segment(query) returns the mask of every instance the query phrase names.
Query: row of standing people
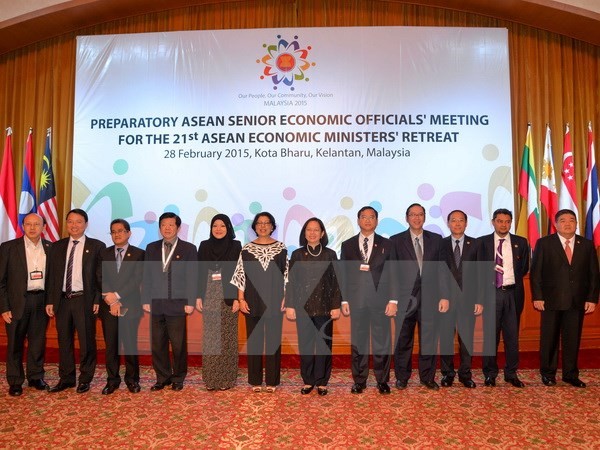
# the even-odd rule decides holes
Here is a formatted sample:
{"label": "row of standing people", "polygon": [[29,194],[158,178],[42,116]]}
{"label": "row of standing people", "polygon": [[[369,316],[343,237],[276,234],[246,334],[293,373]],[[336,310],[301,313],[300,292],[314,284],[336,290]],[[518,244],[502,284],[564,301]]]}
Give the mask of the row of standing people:
{"label": "row of standing people", "polygon": [[[87,392],[95,370],[95,314],[100,312],[107,349],[107,383],[102,392],[109,395],[119,387],[119,340],[125,345],[126,361],[125,383],[131,392],[139,392],[139,364],[137,356],[137,328],[142,308],[151,313],[152,361],[158,378],[151,390],[182,389],[187,370],[186,318],[194,309],[189,299],[197,297],[195,306],[205,314],[203,376],[208,389],[229,389],[237,378],[237,311],[244,313],[248,340],[248,380],[254,391],[262,390],[264,352],[266,390],[273,393],[280,380],[282,310],[297,323],[304,386],[300,392],[308,395],[316,385],[319,395],[325,395],[331,370],[332,321],[352,311],[351,326],[353,394],[364,391],[368,374],[369,340],[372,344],[375,374],[380,394],[389,393],[390,348],[390,316],[395,318],[398,332],[394,353],[396,388],[406,388],[410,376],[414,329],[418,322],[420,334],[419,377],[423,385],[435,390],[436,351],[424,351],[424,343],[454,343],[454,326],[459,317],[466,321],[459,336],[461,365],[458,370],[459,381],[467,387],[475,387],[470,370],[473,318],[483,311],[483,302],[460,301],[478,296],[451,294],[454,299],[440,298],[436,308],[451,322],[451,335],[423,336],[423,332],[437,333],[438,328],[422,322],[439,317],[423,314],[421,286],[437,278],[436,265],[428,265],[428,261],[446,262],[461,292],[468,289],[462,285],[462,261],[494,261],[495,317],[493,354],[484,357],[485,385],[494,386],[498,371],[495,354],[502,331],[507,357],[504,379],[516,387],[524,386],[517,376],[519,319],[524,300],[522,277],[528,272],[529,250],[525,239],[509,233],[512,217],[510,210],[496,210],[493,218],[494,234],[475,240],[464,234],[468,219],[462,211],[453,211],[448,217],[451,236],[445,239],[424,229],[425,209],[416,203],[407,209],[408,230],[388,240],[376,234],[377,211],[367,206],[358,212],[359,234],[342,244],[342,260],[355,261],[338,281],[332,263],[337,259],[334,251],[328,248],[325,225],[317,218],[309,219],[301,230],[300,248],[291,255],[287,290],[288,267],[286,246],[270,237],[277,226],[271,213],[259,213],[251,224],[258,238],[241,249],[228,216],[219,215],[212,218],[210,238],[198,248],[177,238],[180,217],[166,212],[159,221],[162,239],[149,245],[145,252],[129,244],[130,230],[127,222],[119,219],[110,224],[114,245],[107,250],[102,242],[84,236],[88,215],[77,209],[66,215],[69,237],[53,245],[46,266],[40,257],[51,245],[39,238],[43,224],[35,213],[24,219],[25,238],[4,243],[0,251],[0,299],[8,337],[7,375],[10,395],[20,395],[25,377],[21,361],[24,338],[30,341],[26,374],[30,385],[38,389],[48,388],[43,378],[43,354],[47,317],[56,314],[59,343],[59,383],[49,390],[54,393],[75,386],[73,331],[78,331],[81,353],[78,392]],[[559,329],[564,320],[568,323],[563,332],[563,351],[574,356],[563,358],[563,380],[579,387],[585,384],[578,379],[577,358],[583,313],[592,312],[598,296],[597,258],[590,256],[588,241],[574,234],[575,227],[560,228],[557,236],[570,235],[578,260],[590,265],[588,270],[574,269],[569,261],[567,271],[582,275],[570,301],[562,298],[559,310],[555,306],[556,288],[546,288],[550,270],[563,270],[562,266],[546,268],[551,255],[540,256],[532,286],[535,307],[542,311],[541,368],[543,384],[555,384]],[[408,270],[409,291],[386,289],[384,266],[391,260],[414,261],[414,271]],[[177,283],[180,278],[172,276],[171,262],[212,261],[200,271],[200,295],[192,282]],[[451,386],[455,375],[451,353],[441,358],[442,386]],[[187,279],[196,279],[196,267],[190,263],[183,276]],[[26,263],[26,270],[13,270],[17,257]],[[575,217],[568,212],[556,217],[557,223]],[[563,312],[565,304],[577,319]],[[142,298],[139,289],[141,279],[145,280]],[[174,358],[169,357],[169,342]],[[137,264],[145,260],[155,264]]]}

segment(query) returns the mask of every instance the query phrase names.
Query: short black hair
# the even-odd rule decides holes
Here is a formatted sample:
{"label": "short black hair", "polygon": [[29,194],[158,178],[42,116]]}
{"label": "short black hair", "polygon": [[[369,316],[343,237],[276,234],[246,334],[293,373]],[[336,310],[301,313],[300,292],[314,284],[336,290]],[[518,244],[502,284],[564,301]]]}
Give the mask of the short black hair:
{"label": "short black hair", "polygon": [[571,215],[577,219],[575,212],[570,209],[560,209],[555,215],[555,222],[558,222],[558,220],[561,216],[566,214]]}
{"label": "short black hair", "polygon": [[86,223],[88,222],[88,216],[86,212],[82,209],[78,208],[77,208],[70,210],[66,215],[66,219],[68,219],[69,215],[72,214],[77,214],[83,217]]}
{"label": "short black hair", "polygon": [[406,210],[406,214],[405,212],[406,217],[408,217],[410,209],[416,206],[420,207],[423,211],[424,215],[426,215],[426,212],[424,206],[419,203],[412,203],[411,206],[410,204]]}
{"label": "short black hair", "polygon": [[494,211],[492,221],[493,219],[494,221],[499,214],[508,215],[512,221],[513,217],[513,216],[511,211],[505,208],[499,208]]}
{"label": "short black hair", "polygon": [[313,218],[308,219],[303,226],[301,231],[299,240],[300,246],[304,246],[309,245],[305,236],[306,229],[309,222],[316,222],[319,224],[320,228],[324,235],[320,239],[320,243],[322,247],[327,246],[328,242],[328,236],[324,225],[321,219],[315,217],[311,217]]}
{"label": "short black hair", "polygon": [[459,209],[454,209],[456,210],[452,210],[447,216],[447,222],[451,221],[450,220],[451,215],[455,213],[461,213],[464,217],[465,221],[469,221],[468,220],[467,214],[463,211]]}
{"label": "short black hair", "polygon": [[277,227],[276,224],[274,216],[271,213],[264,211],[255,215],[255,216],[251,225],[252,230],[256,233],[256,225],[260,217],[267,217],[269,220],[272,226],[272,230],[270,234],[275,231],[276,227]]}
{"label": "short black hair", "polygon": [[378,212],[374,207],[370,206],[362,206],[364,207],[360,208],[357,214],[357,218],[361,219],[360,218],[361,214],[366,210],[372,210],[374,213],[377,220],[378,218]]}
{"label": "short black hair", "polygon": [[178,229],[180,227],[182,222],[180,217],[176,214],[172,212],[164,212],[159,218],[159,228],[163,219],[167,219],[171,218],[175,219],[176,225]]}
{"label": "short black hair", "polygon": [[120,218],[118,218],[113,220],[112,220],[110,224],[110,229],[112,229],[112,226],[116,224],[120,224],[129,232],[131,231],[129,222],[124,219]]}

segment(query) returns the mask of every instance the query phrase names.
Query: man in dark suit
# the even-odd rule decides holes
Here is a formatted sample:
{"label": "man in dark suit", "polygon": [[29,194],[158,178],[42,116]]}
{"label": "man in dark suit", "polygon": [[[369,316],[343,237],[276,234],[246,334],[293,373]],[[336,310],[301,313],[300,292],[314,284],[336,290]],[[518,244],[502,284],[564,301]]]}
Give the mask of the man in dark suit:
{"label": "man in dark suit", "polygon": [[88,392],[94,375],[96,363],[96,343],[95,339],[96,319],[101,298],[101,290],[97,280],[97,269],[101,250],[107,246],[102,242],[84,235],[88,222],[87,213],[80,209],[73,209],[66,215],[66,225],[69,236],[54,243],[50,250],[49,282],[50,288],[48,292],[46,310],[50,317],[56,316],[56,324],[59,348],[59,382],[49,392],[59,392],[71,387],[75,387],[76,375],[74,348],[73,344],[75,331],[78,335],[80,356],[80,375],[76,393]]}
{"label": "man in dark suit", "polygon": [[[40,238],[44,227],[44,219],[37,214],[31,213],[23,218],[23,228],[25,236],[5,242],[0,247],[0,310],[6,325],[7,342],[6,375],[9,386],[9,396],[20,396],[22,392],[22,385],[27,377],[29,386],[41,390],[49,389],[44,379],[44,358],[48,317],[45,312],[45,290],[47,275],[47,253],[50,247],[50,242]],[[26,374],[23,368],[24,339],[28,340],[28,348]]]}
{"label": "man in dark suit", "polygon": [[440,337],[442,386],[447,387],[452,386],[456,373],[454,366],[454,338],[455,330],[458,335],[460,363],[458,374],[459,381],[467,388],[475,388],[476,385],[472,378],[471,367],[473,348],[473,338],[475,322],[475,317],[483,312],[483,305],[477,294],[477,240],[465,234],[468,220],[466,213],[461,210],[454,210],[447,215],[447,222],[451,235],[443,239],[442,248],[442,256],[451,274],[448,287],[450,306],[449,311],[441,317]]}
{"label": "man in dark suit", "polygon": [[102,322],[106,351],[107,383],[101,393],[105,395],[111,394],[119,387],[121,380],[119,373],[121,344],[123,346],[126,370],[124,378],[128,390],[133,393],[140,392],[139,360],[137,342],[139,322],[142,314],[141,297],[141,287],[143,271],[143,264],[145,252],[139,248],[129,244],[129,239],[131,235],[130,225],[125,219],[116,219],[111,222],[110,233],[114,245],[102,250],[100,256],[102,263],[98,265],[101,282],[103,302],[100,303],[99,316]]}
{"label": "man in dark suit", "polygon": [[484,343],[483,370],[485,386],[494,387],[499,370],[496,355],[502,331],[506,361],[504,376],[505,381],[516,387],[524,387],[524,383],[517,376],[519,357],[519,324],[524,305],[524,293],[523,278],[529,270],[530,250],[526,238],[509,233],[512,222],[512,212],[506,209],[497,209],[493,214],[492,224],[495,230],[492,234],[479,238],[478,261],[490,262],[489,269],[482,274],[483,289],[494,285],[495,294],[494,298],[484,297]]}
{"label": "man in dark suit", "polygon": [[442,293],[440,279],[440,268],[442,260],[442,236],[423,229],[426,216],[424,207],[416,203],[410,205],[405,212],[409,229],[390,238],[394,246],[395,258],[402,263],[396,278],[400,284],[399,313],[396,318],[396,332],[397,336],[394,357],[396,384],[397,389],[405,389],[412,373],[412,358],[415,326],[419,323],[419,372],[420,382],[429,389],[438,390],[439,386],[435,379],[439,313],[445,313],[449,308],[449,302]]}
{"label": "man in dark suit", "polygon": [[396,315],[397,303],[390,300],[389,281],[385,271],[385,266],[392,254],[392,246],[389,240],[375,233],[378,222],[378,212],[370,206],[365,206],[358,211],[359,234],[343,242],[341,248],[341,262],[342,312],[345,316],[351,315],[351,337],[352,373],[354,384],[351,389],[351,393],[360,394],[366,387],[366,381],[368,377],[369,365],[370,342],[372,343],[373,359],[373,367],[379,392],[383,394],[389,394],[390,349],[391,331],[390,317]]}
{"label": "man in dark suit", "polygon": [[598,261],[593,242],[576,234],[577,228],[577,220],[573,211],[566,209],[556,212],[555,219],[557,232],[538,240],[533,257],[531,275],[531,288],[534,307],[541,312],[540,349],[540,371],[543,383],[547,386],[555,386],[558,361],[559,336],[562,340],[562,381],[583,389],[587,384],[580,380],[577,362],[584,315],[593,313],[598,302],[600,279]]}
{"label": "man in dark suit", "polygon": [[[163,239],[149,244],[146,249],[143,279],[142,301],[144,310],[151,313],[151,346],[153,367],[157,376],[157,382],[151,387],[152,391],[162,390],[165,386],[172,385],[172,390],[181,391],[187,372],[187,346],[186,315],[193,313],[197,293],[197,276],[198,272],[196,247],[192,244],[179,239],[177,234],[181,225],[181,218],[173,212],[164,212],[159,219],[159,230]],[[173,365],[169,355],[169,343],[173,353]]]}

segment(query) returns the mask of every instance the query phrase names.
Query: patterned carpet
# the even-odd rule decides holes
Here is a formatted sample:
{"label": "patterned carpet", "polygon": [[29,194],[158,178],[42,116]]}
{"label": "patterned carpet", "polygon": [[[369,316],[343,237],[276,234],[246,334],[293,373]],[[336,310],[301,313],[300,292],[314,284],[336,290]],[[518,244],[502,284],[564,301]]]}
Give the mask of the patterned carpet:
{"label": "patterned carpet", "polygon": [[[480,371],[476,372],[477,389],[471,390],[456,385],[434,393],[419,385],[414,375],[405,391],[394,390],[390,396],[380,396],[370,379],[369,388],[361,395],[350,395],[351,378],[348,370],[334,369],[329,395],[321,398],[314,392],[306,396],[300,395],[301,380],[297,369],[283,369],[282,386],[274,393],[252,393],[247,386],[245,369],[240,369],[237,388],[221,392],[208,392],[203,387],[200,367],[191,367],[183,392],[168,390],[149,392],[155,377],[150,367],[142,367],[142,393],[132,395],[123,387],[110,396],[102,396],[104,368],[100,366],[90,392],[79,395],[72,389],[56,394],[50,394],[25,387],[23,397],[8,397],[3,363],[0,368],[3,390],[0,394],[0,448],[220,448],[261,449],[306,448],[310,449],[367,448],[578,448],[583,449],[600,448],[600,369],[583,370],[580,377],[589,384],[586,389],[576,389],[559,382],[555,388],[542,386],[536,370],[520,370],[521,379],[528,385],[522,390],[504,383],[499,377],[497,388],[483,388]],[[47,380],[52,386],[57,380],[57,366],[48,365]]]}

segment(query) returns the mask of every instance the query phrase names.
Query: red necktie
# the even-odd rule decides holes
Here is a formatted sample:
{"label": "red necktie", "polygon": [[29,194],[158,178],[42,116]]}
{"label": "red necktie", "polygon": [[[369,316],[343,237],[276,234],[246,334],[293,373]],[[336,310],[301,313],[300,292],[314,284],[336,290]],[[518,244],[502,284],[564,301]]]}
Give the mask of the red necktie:
{"label": "red necktie", "polygon": [[567,239],[565,243],[565,251],[569,264],[571,264],[572,258],[572,251],[570,245],[570,240]]}

